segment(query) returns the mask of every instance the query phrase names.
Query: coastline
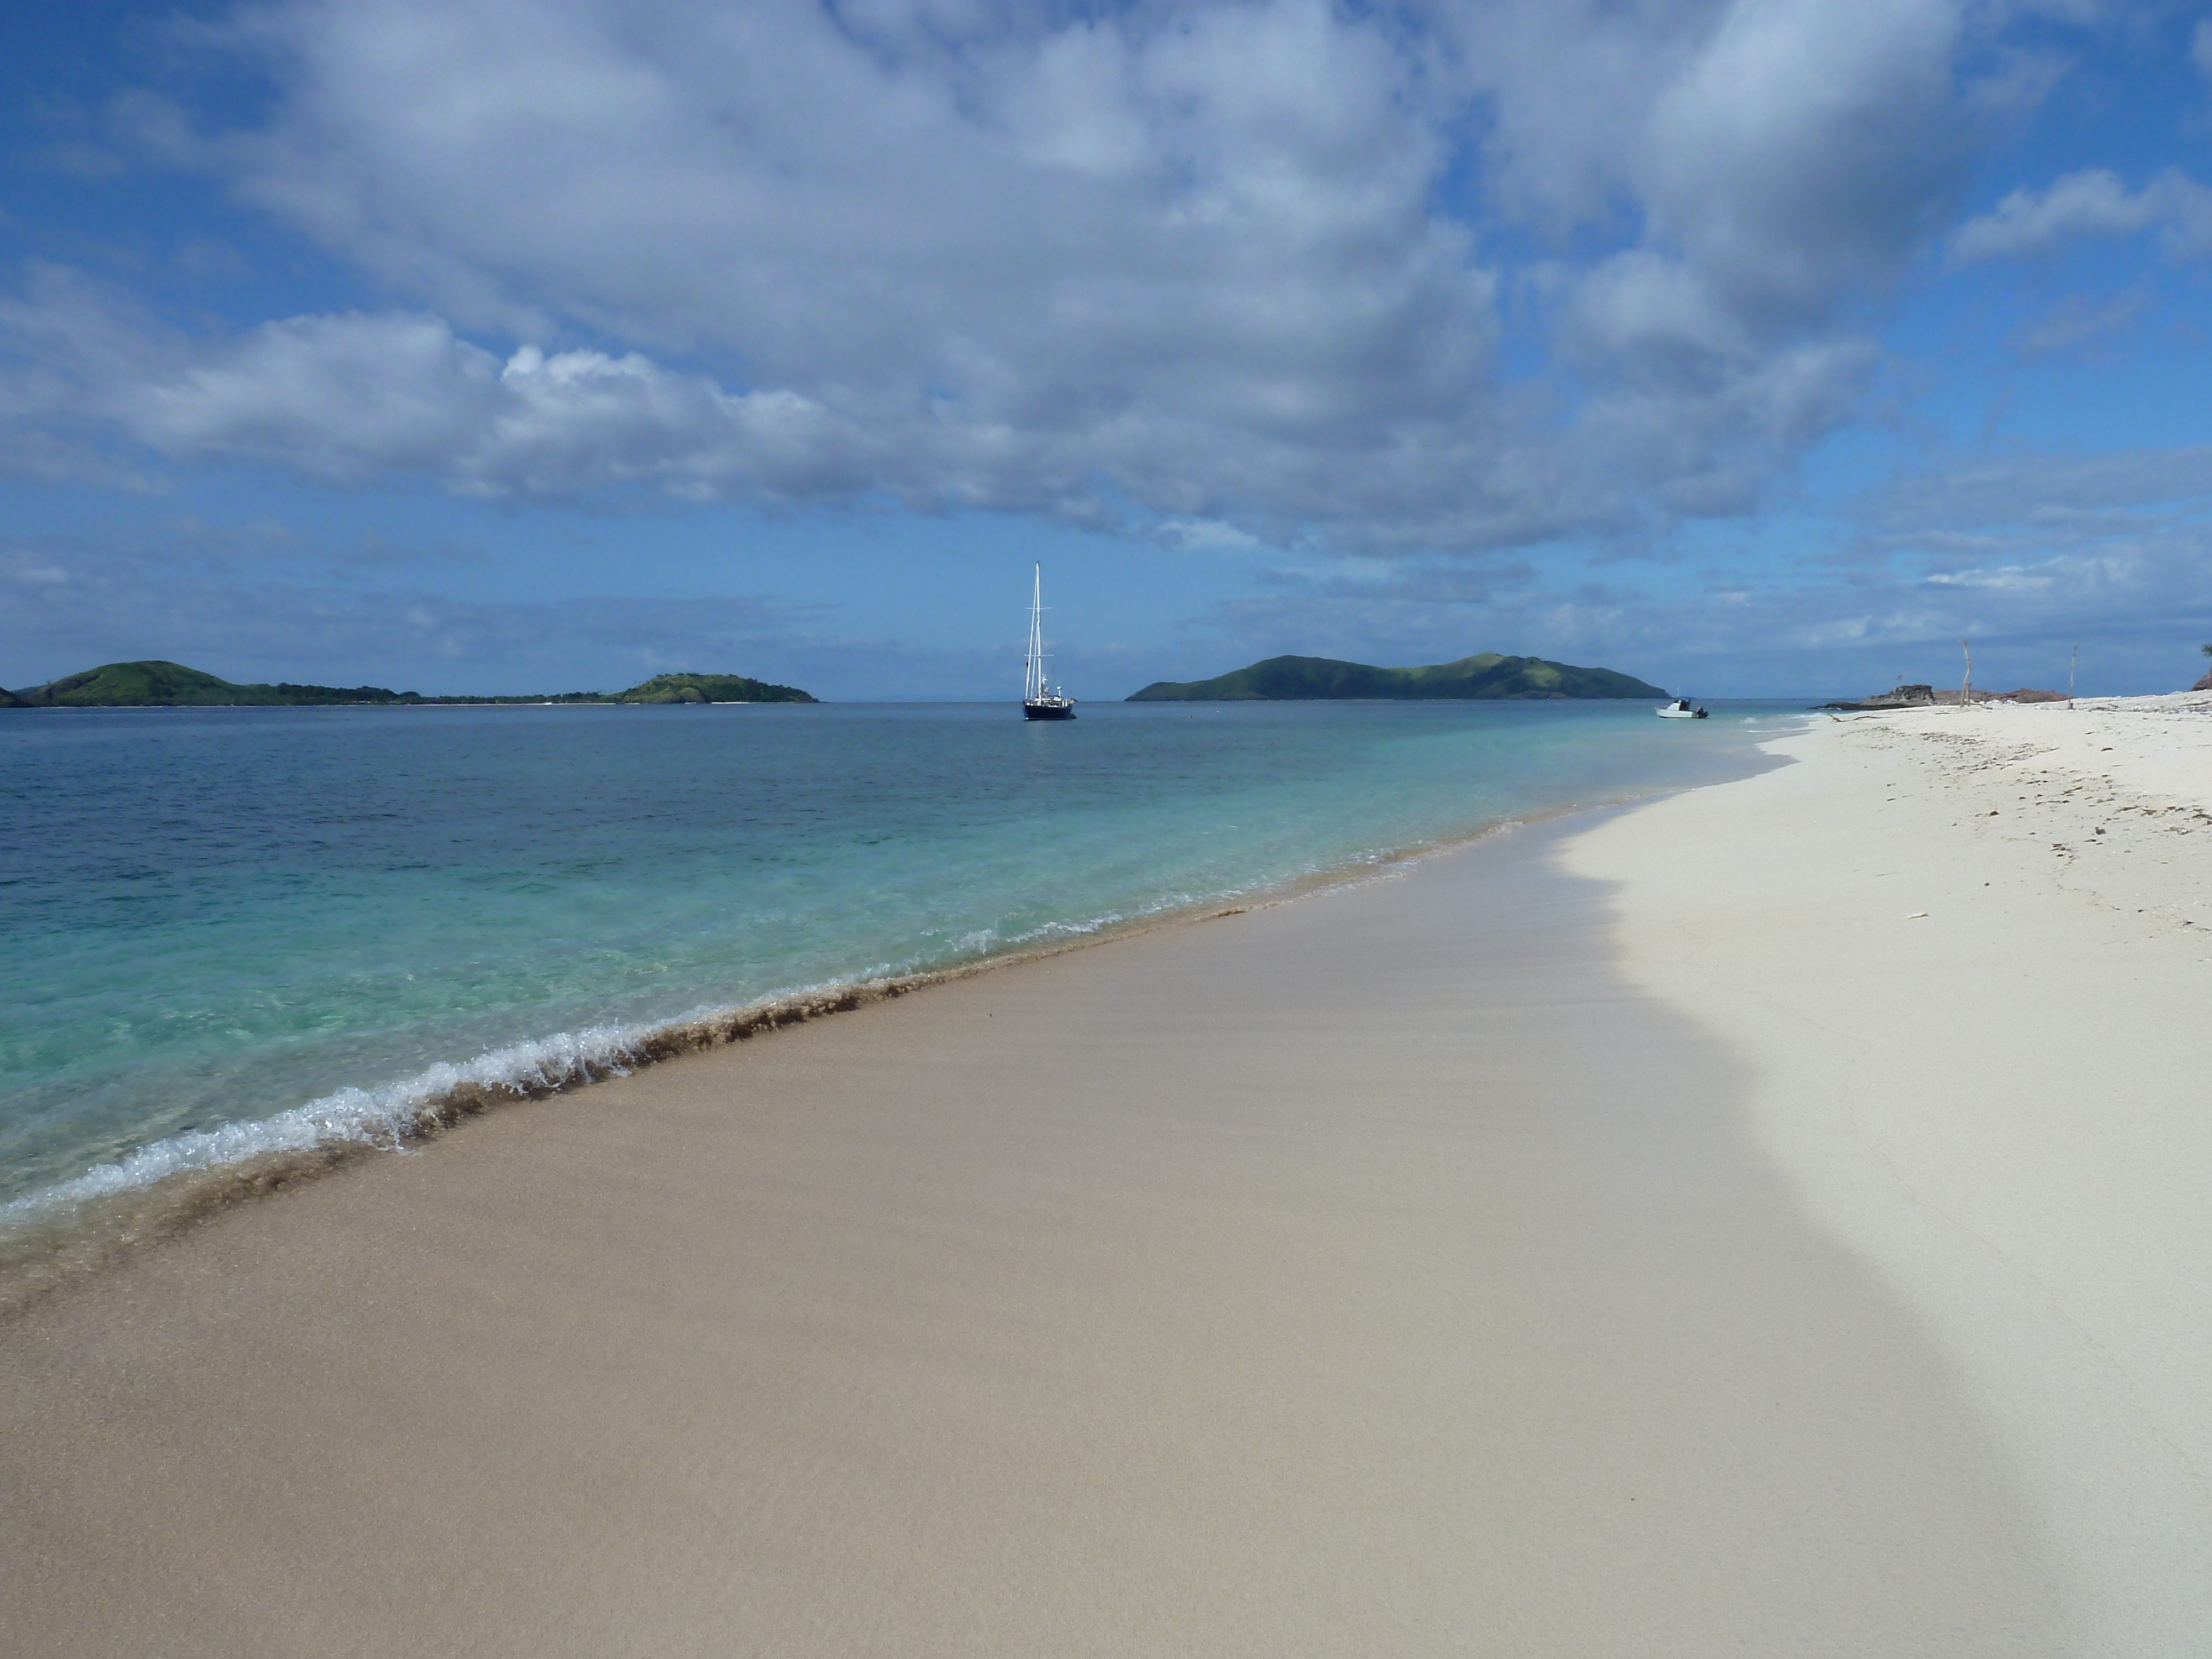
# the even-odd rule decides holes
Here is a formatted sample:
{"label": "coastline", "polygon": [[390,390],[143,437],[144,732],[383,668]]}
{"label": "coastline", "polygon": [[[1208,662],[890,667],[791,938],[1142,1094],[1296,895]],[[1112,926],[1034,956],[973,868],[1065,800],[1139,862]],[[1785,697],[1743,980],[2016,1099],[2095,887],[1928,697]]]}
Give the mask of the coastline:
{"label": "coastline", "polygon": [[225,1215],[0,1327],[0,1550],[26,1567],[0,1585],[0,1617],[31,1653],[732,1650],[770,1653],[1638,1651],[2064,1652],[2075,1645],[2034,1516],[1954,1363],[1878,1276],[1818,1230],[1742,1127],[1751,1079],[1728,1050],[1611,969],[1603,890],[1554,869],[1556,849],[1639,824],[1658,805],[1514,832],[1305,900],[1051,956],[466,1122],[432,1157],[366,1159]]}
{"label": "coastline", "polygon": [[738,1005],[699,1006],[664,1019],[556,1031],[367,1087],[349,1085],[276,1114],[164,1139],[46,1188],[0,1203],[0,1322],[148,1247],[158,1247],[211,1217],[368,1156],[386,1155],[429,1142],[479,1115],[587,1087],[678,1057],[742,1043],[762,1033],[859,1009],[933,987],[1147,933],[1288,902],[1383,878],[1407,865],[1471,847],[1501,832],[1645,800],[1682,786],[1654,784],[1481,822],[1446,840],[1418,842],[1171,905],[1054,926],[1046,941],[1024,940],[983,956],[789,989]]}
{"label": "coastline", "polygon": [[1748,1120],[1810,1215],[1895,1289],[1958,1369],[2021,1475],[2096,1653],[2197,1653],[2212,1617],[2212,1419],[2203,1382],[2212,1371],[2212,1218],[2203,1200],[2212,1152],[2203,1007],[2212,987],[2212,696],[2202,695],[1890,714],[1827,722],[1768,746],[1793,766],[1658,802],[1570,844],[1567,867],[1614,885],[1615,958],[1632,984],[1722,1040],[1749,1068]]}

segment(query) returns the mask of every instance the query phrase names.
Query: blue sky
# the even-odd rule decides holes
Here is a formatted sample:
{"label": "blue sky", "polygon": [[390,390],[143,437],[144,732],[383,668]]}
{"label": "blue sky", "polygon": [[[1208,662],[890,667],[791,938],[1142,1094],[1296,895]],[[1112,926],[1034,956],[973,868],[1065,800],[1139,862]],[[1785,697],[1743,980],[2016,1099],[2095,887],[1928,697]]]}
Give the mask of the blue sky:
{"label": "blue sky", "polygon": [[162,655],[229,676],[478,692],[622,686],[668,667],[750,672],[839,697],[993,697],[1018,687],[1030,562],[1044,562],[1063,679],[1095,698],[1291,651],[1404,664],[1500,649],[1611,665],[1699,696],[1823,693],[1956,676],[1966,636],[1982,684],[2060,684],[2077,641],[2085,690],[2169,690],[2194,678],[2212,633],[2212,26],[2203,6],[1941,0],[1504,0],[1460,7],[757,0],[738,7],[587,0],[262,0],[262,3],[16,9],[0,70],[0,683],[21,687],[106,659]]}

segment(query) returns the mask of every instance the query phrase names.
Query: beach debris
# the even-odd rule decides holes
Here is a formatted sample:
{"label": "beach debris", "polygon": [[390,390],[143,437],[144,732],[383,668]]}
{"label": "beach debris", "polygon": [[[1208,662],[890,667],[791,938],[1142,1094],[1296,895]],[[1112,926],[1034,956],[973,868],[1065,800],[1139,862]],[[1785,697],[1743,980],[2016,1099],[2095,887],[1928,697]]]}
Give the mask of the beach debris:
{"label": "beach debris", "polygon": [[1818,706],[1820,710],[1872,712],[1942,706],[1956,707],[1966,702],[1978,707],[1995,703],[2036,703],[2066,702],[2066,693],[2023,687],[2002,694],[1962,687],[1960,690],[1938,690],[1927,684],[1899,684],[1890,690],[1856,701],[1841,700]]}
{"label": "beach debris", "polygon": [[1905,919],[1911,920],[1915,919],[1924,919],[1928,917],[1929,913],[1923,911],[1908,914]]}

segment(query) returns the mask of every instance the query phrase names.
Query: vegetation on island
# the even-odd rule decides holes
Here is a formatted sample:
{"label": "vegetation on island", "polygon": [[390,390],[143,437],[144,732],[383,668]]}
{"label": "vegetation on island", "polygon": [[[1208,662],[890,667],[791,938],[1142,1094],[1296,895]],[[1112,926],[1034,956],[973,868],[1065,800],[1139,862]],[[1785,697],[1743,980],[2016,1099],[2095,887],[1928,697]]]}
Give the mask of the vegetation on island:
{"label": "vegetation on island", "polygon": [[374,686],[343,688],[286,683],[234,684],[206,672],[162,659],[106,665],[21,691],[0,691],[0,708],[239,707],[480,705],[564,703],[638,703],[812,702],[817,700],[803,690],[740,676],[684,673],[662,674],[622,692],[581,691],[537,696],[428,696]]}
{"label": "vegetation on island", "polygon": [[613,700],[633,703],[816,702],[810,694],[793,687],[770,684],[742,676],[674,672],[657,676],[619,695]]}
{"label": "vegetation on island", "polygon": [[1287,655],[1269,659],[1209,680],[1188,683],[1158,682],[1133,694],[1127,701],[1364,700],[1530,700],[1666,697],[1666,691],[1633,677],[1607,669],[1583,667],[1536,658],[1486,653],[1449,663],[1407,668],[1384,668],[1322,658]]}
{"label": "vegetation on island", "polygon": [[376,687],[342,688],[285,684],[234,684],[210,674],[163,659],[109,664],[13,694],[18,705],[29,707],[224,706],[277,706],[395,701],[398,694]]}

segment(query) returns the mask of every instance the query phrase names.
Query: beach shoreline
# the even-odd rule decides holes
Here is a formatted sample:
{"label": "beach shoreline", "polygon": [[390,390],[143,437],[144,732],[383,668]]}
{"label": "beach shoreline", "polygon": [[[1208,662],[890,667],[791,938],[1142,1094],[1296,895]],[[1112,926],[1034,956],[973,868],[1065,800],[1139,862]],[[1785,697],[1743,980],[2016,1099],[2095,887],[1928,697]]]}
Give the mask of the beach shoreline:
{"label": "beach shoreline", "polygon": [[578,737],[501,718],[391,729],[378,720],[204,721],[157,735],[96,720],[76,738],[11,736],[17,878],[0,893],[0,992],[18,1004],[0,1096],[0,1237],[45,1226],[70,1201],[267,1152],[404,1139],[447,1095],[533,1093],[623,1066],[690,1023],[738,1024],[844,993],[1267,896],[1522,817],[1731,773],[1751,754],[1746,724],[1654,744],[1648,710],[1593,705],[1314,705],[1188,710],[1137,705],[1054,737],[988,707],[832,707],[819,733],[777,720],[589,721]]}
{"label": "beach shoreline", "polygon": [[1358,886],[979,975],[470,1121],[426,1157],[368,1159],[225,1215],[0,1327],[0,1553],[27,1565],[0,1588],[0,1618],[31,1652],[720,1651],[772,1653],[1403,1652],[2073,1652],[2072,1612],[2031,1503],[1955,1364],[1889,1285],[1819,1228],[1744,1129],[1748,1077],[1727,1049],[1613,970],[1607,890],[1555,867],[1562,847],[1636,823],[1653,806],[1499,836]]}
{"label": "beach shoreline", "polygon": [[161,1141],[0,1206],[0,1322],[147,1248],[157,1248],[216,1215],[364,1158],[422,1146],[479,1115],[564,1094],[684,1056],[738,1045],[763,1033],[860,1009],[981,974],[1012,969],[1063,954],[1358,886],[1428,859],[1466,849],[1501,833],[1632,805],[1681,787],[1649,784],[1595,801],[1570,801],[1486,822],[1448,840],[1413,844],[1240,890],[1069,930],[1051,940],[914,970],[802,987],[741,1004],[702,1007],[665,1020],[556,1032],[369,1088],[349,1087],[275,1115]]}
{"label": "beach shoreline", "polygon": [[2212,1223],[2201,1200],[2212,1161],[2204,1000],[2212,988],[2212,696],[2186,696],[1872,714],[1825,723],[1769,746],[1797,763],[1754,779],[1676,796],[1575,840],[1567,867],[1614,886],[1614,961],[1632,984],[1723,1042],[1748,1068],[1748,1121],[1811,1217],[1895,1289],[1959,1370],[2021,1473],[2094,1652],[2198,1653],[2212,1614],[2212,1419],[2202,1382],[2212,1370]]}

